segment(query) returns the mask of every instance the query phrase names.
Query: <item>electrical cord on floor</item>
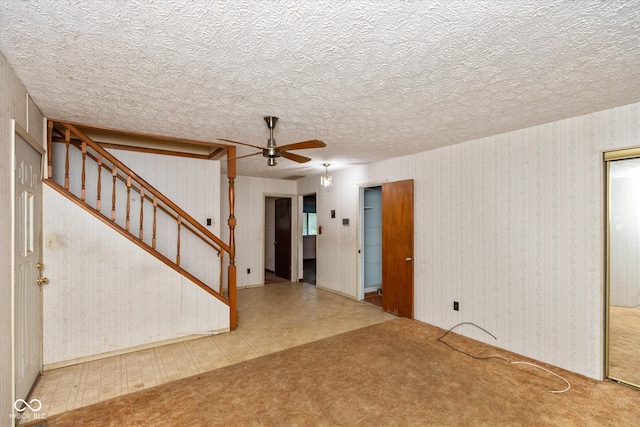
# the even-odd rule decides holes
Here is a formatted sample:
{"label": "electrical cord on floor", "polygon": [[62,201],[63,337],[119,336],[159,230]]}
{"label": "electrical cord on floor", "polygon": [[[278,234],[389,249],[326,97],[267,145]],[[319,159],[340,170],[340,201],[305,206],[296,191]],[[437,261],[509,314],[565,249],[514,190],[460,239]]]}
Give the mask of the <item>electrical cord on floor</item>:
{"label": "electrical cord on floor", "polygon": [[461,322],[448,330],[441,336],[437,338],[437,340],[452,349],[460,353],[477,360],[485,360],[496,359],[510,364],[531,366],[542,370],[555,376],[563,380],[568,386],[562,390],[550,390],[547,392],[557,394],[569,391],[571,387],[571,385],[569,381],[563,377],[543,367],[533,363],[521,361],[509,361],[508,359],[498,356],[476,356],[461,350],[451,345],[443,340],[454,329],[462,325],[471,325],[483,331],[492,337],[497,340],[495,336],[485,329],[471,322]]}
{"label": "electrical cord on floor", "polygon": [[465,352],[459,349],[454,347],[443,340],[449,333],[459,326],[467,324],[474,326],[480,329],[497,340],[495,336],[483,328],[473,323],[469,322],[462,322],[449,329],[447,332],[436,340],[439,341],[456,351],[470,357],[478,360],[482,360],[497,359],[505,362],[510,363],[507,359],[497,356],[476,356]]}

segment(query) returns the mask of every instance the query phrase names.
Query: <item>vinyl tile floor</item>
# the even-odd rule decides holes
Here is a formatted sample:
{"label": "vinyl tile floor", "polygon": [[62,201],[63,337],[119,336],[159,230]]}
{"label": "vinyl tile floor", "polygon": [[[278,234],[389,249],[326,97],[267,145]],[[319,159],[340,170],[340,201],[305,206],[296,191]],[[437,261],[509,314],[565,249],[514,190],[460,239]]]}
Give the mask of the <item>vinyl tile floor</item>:
{"label": "vinyl tile floor", "polygon": [[[232,332],[204,337],[161,346],[47,371],[42,374],[29,398],[38,398],[43,405],[37,416],[50,416],[109,399],[233,364],[392,319],[396,317],[368,303],[360,302],[317,288],[311,284],[286,282],[238,290],[238,328]],[[24,413],[26,421],[30,414]]]}

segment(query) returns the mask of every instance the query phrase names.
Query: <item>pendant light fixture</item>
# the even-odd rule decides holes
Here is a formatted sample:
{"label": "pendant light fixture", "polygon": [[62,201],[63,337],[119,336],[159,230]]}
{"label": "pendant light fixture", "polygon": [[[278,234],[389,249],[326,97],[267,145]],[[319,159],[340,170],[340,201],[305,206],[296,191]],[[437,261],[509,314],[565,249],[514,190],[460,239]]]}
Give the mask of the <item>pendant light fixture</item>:
{"label": "pendant light fixture", "polygon": [[321,176],[320,180],[321,184],[323,187],[327,187],[332,186],[333,181],[333,177],[328,173],[328,167],[331,165],[328,163],[324,163],[323,166],[325,166],[325,174]]}

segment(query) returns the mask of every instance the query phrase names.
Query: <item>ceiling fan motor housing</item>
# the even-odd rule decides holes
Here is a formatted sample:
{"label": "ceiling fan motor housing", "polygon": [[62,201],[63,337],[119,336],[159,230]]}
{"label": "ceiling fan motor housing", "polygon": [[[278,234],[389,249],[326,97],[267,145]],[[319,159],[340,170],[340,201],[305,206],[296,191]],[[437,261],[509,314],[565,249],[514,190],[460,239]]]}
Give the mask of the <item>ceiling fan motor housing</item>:
{"label": "ceiling fan motor housing", "polygon": [[263,148],[263,157],[270,158],[276,158],[281,156],[280,151],[278,148],[274,147]]}

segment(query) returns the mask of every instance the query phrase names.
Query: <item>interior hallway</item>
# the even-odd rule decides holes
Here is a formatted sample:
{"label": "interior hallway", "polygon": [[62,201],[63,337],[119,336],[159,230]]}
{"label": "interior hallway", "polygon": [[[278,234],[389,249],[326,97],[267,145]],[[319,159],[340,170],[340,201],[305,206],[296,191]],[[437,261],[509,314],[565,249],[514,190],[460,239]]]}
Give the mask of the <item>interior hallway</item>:
{"label": "interior hallway", "polygon": [[[43,373],[29,398],[38,398],[43,404],[39,414],[50,416],[81,407],[237,363],[395,318],[377,307],[322,290],[305,283],[272,283],[266,286],[238,290],[238,328],[234,332],[190,340],[48,371]],[[32,421],[27,410],[24,422]]]}

